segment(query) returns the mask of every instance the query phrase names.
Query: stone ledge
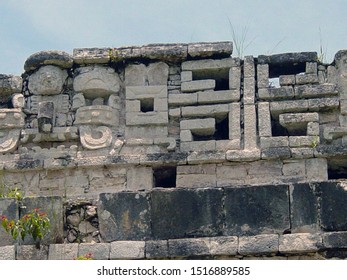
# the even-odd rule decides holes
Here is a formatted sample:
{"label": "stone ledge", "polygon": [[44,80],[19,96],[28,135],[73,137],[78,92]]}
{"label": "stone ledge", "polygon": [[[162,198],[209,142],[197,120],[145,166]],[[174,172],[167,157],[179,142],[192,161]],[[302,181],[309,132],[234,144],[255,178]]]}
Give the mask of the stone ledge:
{"label": "stone ledge", "polygon": [[0,247],[0,260],[29,259],[72,260],[85,255],[91,253],[93,259],[99,260],[114,259],[173,259],[182,258],[186,259],[195,258],[228,258],[233,257],[239,259],[247,259],[251,258],[258,259],[262,256],[273,257],[284,259],[290,258],[291,259],[312,258],[318,254],[322,254],[329,258],[329,254],[333,256],[342,252],[347,248],[347,232],[284,234],[286,235],[271,234],[263,234],[251,236],[225,236],[160,240],[134,241],[117,241],[109,243],[53,244],[43,247],[38,251],[34,245],[22,245],[16,255],[16,245]]}

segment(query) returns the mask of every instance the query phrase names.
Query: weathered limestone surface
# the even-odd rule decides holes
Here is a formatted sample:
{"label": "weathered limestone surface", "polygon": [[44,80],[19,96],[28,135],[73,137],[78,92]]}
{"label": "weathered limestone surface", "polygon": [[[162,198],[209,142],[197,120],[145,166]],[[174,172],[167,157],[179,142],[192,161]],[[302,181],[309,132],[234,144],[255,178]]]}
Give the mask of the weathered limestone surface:
{"label": "weathered limestone surface", "polygon": [[62,68],[71,68],[73,64],[72,56],[69,54],[65,52],[61,51],[41,51],[30,56],[25,62],[24,67],[25,71],[29,71],[38,69],[40,66],[47,65],[54,65],[58,66]]}
{"label": "weathered limestone surface", "polygon": [[150,234],[150,219],[148,195],[145,192],[141,193],[123,192],[125,193],[104,194],[100,197],[100,201],[98,206],[99,210],[100,230],[102,238],[110,242],[116,240],[136,240],[147,239]]}
{"label": "weathered limestone surface", "polygon": [[[19,253],[12,247],[4,248],[4,258],[71,259],[89,252],[97,259],[193,258],[229,257],[248,258],[262,255],[271,256],[280,254],[282,258],[299,254],[315,254],[326,257],[345,257],[343,237],[347,226],[345,217],[347,165],[347,51],[339,51],[331,65],[321,64],[315,51],[240,58],[232,57],[232,42],[202,42],[185,44],[156,44],[141,46],[75,49],[72,55],[57,51],[46,51],[34,54],[26,60],[22,77],[0,74],[0,158],[1,176],[0,197],[6,197],[15,187],[25,194],[23,210],[14,200],[0,199],[0,214],[16,219],[34,208],[44,208],[52,221],[52,233],[43,241],[53,245],[38,252],[30,245]],[[14,243],[0,228],[0,245],[10,246]],[[84,209],[67,206],[75,201],[86,203]],[[78,241],[83,244],[69,247],[62,243]],[[23,244],[34,244],[28,237]]]}
{"label": "weathered limestone surface", "polygon": [[36,72],[30,76],[29,81],[29,89],[31,93],[38,95],[53,95],[58,94],[62,91],[64,82],[67,77],[67,72],[63,70],[56,66],[49,65],[42,67]]}
{"label": "weathered limestone surface", "polygon": [[[213,236],[220,235],[222,228],[222,214],[221,203],[222,193],[221,189],[199,189],[195,190],[184,189],[175,191],[167,190],[157,190],[152,192],[152,234],[155,239],[177,238],[181,237],[204,236]],[[165,219],[161,218],[164,216],[168,218]]]}

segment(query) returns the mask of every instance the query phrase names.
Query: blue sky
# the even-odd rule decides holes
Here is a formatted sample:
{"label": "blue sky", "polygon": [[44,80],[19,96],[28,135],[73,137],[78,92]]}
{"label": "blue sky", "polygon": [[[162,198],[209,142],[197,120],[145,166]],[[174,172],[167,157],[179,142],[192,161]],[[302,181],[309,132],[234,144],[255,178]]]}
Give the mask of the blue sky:
{"label": "blue sky", "polygon": [[[319,51],[322,45],[327,62],[331,62],[336,52],[341,49],[347,49],[347,0],[341,0],[262,0],[193,0],[189,1],[177,0],[172,1],[156,0],[7,0],[1,2],[0,15],[0,73],[18,75],[22,73],[25,60],[32,54],[42,50],[62,50],[72,54],[73,48],[88,47],[117,47],[129,45],[142,45],[152,43],[186,43],[204,41],[233,41],[229,20],[232,24],[236,35],[239,39],[247,28],[245,44],[249,44],[244,54],[260,55],[286,52]],[[232,56],[238,56],[236,52]]]}

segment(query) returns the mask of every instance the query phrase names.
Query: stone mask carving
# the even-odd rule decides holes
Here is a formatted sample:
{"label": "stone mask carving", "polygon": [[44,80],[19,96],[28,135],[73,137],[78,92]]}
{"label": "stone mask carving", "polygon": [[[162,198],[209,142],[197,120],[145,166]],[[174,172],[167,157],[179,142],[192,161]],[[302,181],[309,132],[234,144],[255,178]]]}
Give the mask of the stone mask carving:
{"label": "stone mask carving", "polygon": [[58,94],[62,91],[64,83],[67,77],[67,73],[56,66],[49,65],[41,67],[37,72],[30,76],[29,81],[29,91],[35,95],[54,95]]}

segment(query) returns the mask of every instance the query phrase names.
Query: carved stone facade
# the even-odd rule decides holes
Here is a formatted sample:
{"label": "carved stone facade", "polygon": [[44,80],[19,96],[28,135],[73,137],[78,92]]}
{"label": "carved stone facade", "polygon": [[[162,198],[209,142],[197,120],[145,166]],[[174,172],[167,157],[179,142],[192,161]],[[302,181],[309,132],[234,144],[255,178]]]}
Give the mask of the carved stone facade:
{"label": "carved stone facade", "polygon": [[[202,219],[199,234],[188,233],[182,224],[182,234],[162,233],[158,223],[158,233],[147,225],[149,218],[145,211],[154,211],[154,200],[158,203],[158,213],[162,211],[157,195],[169,201],[177,194],[177,203],[183,198],[181,191],[207,190],[208,196],[221,191],[214,199],[221,201],[226,197],[233,203],[231,192],[235,189],[240,198],[245,197],[239,191],[247,186],[278,186],[278,192],[283,186],[284,205],[288,204],[292,185],[347,179],[347,51],[339,51],[330,65],[319,62],[316,52],[291,53],[241,58],[232,57],[232,42],[210,43],[150,45],[139,47],[75,49],[72,55],[57,51],[49,51],[32,54],[25,63],[25,73],[20,77],[0,74],[0,163],[4,185],[21,189],[27,196],[56,195],[71,199],[82,198],[97,199],[114,196],[122,201],[118,195],[123,191],[139,194],[145,210],[134,207],[131,219],[140,214],[146,224],[145,232],[139,232],[137,236],[119,236],[120,232],[115,233],[107,242],[124,238],[130,240],[157,238],[212,237],[223,235],[281,234],[292,224],[288,221],[275,230],[263,231],[245,226],[239,221],[240,228],[235,230],[233,218],[222,223],[230,223],[229,233],[219,231],[223,226],[219,221],[212,221],[216,226],[211,232]],[[293,218],[287,209],[280,208],[287,220]],[[333,227],[327,231],[347,230],[347,224],[339,228]],[[236,209],[216,209],[216,215]],[[299,230],[294,232],[307,232],[305,223]],[[101,238],[114,234],[110,228]],[[114,220],[121,222],[122,218],[117,216]],[[106,218],[103,225],[109,225]],[[134,203],[127,198],[126,203]]]}

